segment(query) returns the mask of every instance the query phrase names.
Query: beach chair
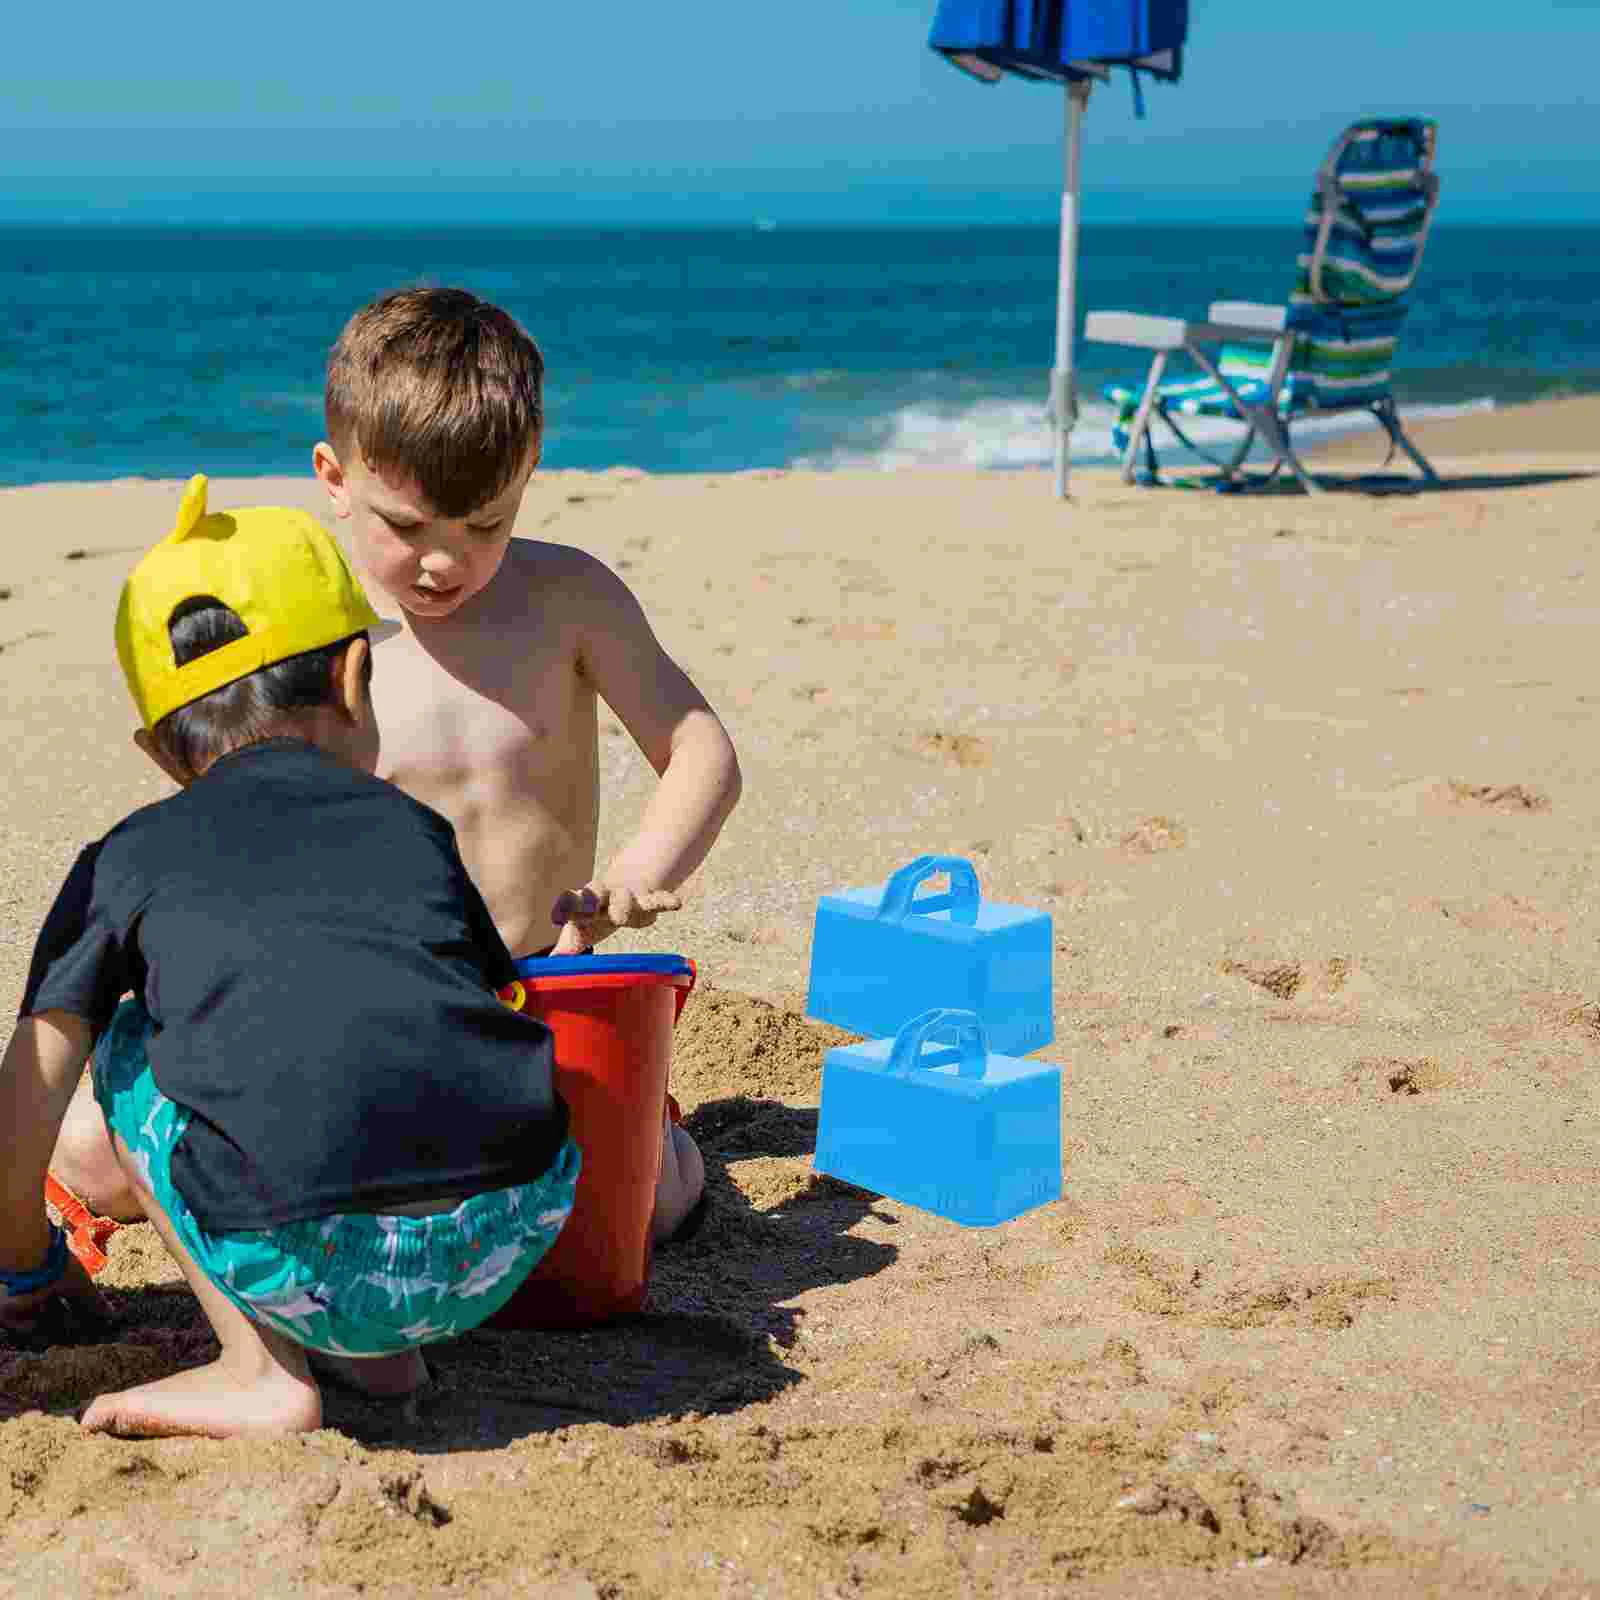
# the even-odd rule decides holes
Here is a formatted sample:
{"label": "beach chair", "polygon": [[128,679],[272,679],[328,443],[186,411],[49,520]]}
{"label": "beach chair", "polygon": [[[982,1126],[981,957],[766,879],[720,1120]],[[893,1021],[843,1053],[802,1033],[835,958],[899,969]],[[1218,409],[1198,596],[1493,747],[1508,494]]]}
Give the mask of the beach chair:
{"label": "beach chair", "polygon": [[[1386,431],[1392,445],[1410,458],[1430,486],[1440,480],[1402,428],[1390,386],[1390,367],[1437,204],[1439,184],[1433,169],[1436,128],[1430,119],[1359,120],[1340,134],[1319,171],[1291,302],[1283,307],[1224,300],[1211,305],[1206,322],[1122,312],[1091,312],[1085,321],[1087,339],[1153,351],[1149,373],[1139,385],[1107,385],[1103,394],[1120,409],[1113,437],[1121,454],[1123,481],[1160,481],[1151,427],[1158,419],[1182,444],[1222,470],[1216,487],[1239,488],[1267,483],[1286,465],[1308,493],[1319,488],[1294,451],[1289,432],[1294,421],[1312,414],[1367,410]],[[1179,418],[1224,417],[1244,424],[1245,434],[1230,458],[1221,461],[1189,440]],[[1258,438],[1275,455],[1270,472],[1250,475],[1239,470]],[[1166,381],[1167,362],[1180,353],[1199,365],[1201,375]]]}

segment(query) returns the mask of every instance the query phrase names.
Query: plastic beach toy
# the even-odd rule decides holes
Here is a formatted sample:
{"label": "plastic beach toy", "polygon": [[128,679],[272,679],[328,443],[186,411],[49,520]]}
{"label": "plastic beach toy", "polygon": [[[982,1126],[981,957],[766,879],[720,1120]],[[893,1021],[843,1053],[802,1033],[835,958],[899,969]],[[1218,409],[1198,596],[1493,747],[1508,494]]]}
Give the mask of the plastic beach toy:
{"label": "plastic beach toy", "polygon": [[[983,901],[973,863],[960,857],[924,855],[904,866],[880,886],[844,890],[822,896],[816,912],[806,1015],[873,1038],[892,1035],[909,1019],[933,1007],[959,1007],[977,1014],[993,1050],[1024,1055],[1053,1042],[1052,965],[1053,939],[1050,915],[1031,908]],[[915,898],[920,885],[935,875],[948,875],[948,893]]]}
{"label": "plastic beach toy", "polygon": [[544,1022],[554,1035],[556,1087],[570,1108],[570,1131],[584,1158],[573,1211],[553,1247],[490,1325],[505,1328],[581,1326],[637,1312],[644,1302],[652,1256],[651,1224],[660,1165],[663,1116],[674,1026],[695,981],[695,964],[681,955],[587,956],[526,958],[516,963],[517,981],[499,993],[502,1001]]}
{"label": "plastic beach toy", "polygon": [[[1060,1197],[1062,1188],[1061,1108],[1062,1076],[1059,1066],[989,1053],[982,1023],[972,1011],[934,1007],[906,1023],[895,1036],[833,1049],[826,1053],[814,1170],[969,1226],[993,1226]],[[927,1043],[952,1038],[955,1047],[924,1054]]]}
{"label": "plastic beach toy", "polygon": [[68,1234],[68,1247],[92,1278],[108,1265],[107,1243],[123,1224],[113,1219],[95,1215],[81,1199],[51,1174],[46,1174],[45,1197],[48,1205],[55,1210]]}

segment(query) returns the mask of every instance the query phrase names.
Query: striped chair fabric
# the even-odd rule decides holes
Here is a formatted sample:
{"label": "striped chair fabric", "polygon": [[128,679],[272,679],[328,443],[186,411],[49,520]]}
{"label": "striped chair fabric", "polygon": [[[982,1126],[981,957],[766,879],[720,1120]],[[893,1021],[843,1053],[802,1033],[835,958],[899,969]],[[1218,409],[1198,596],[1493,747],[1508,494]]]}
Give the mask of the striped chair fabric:
{"label": "striped chair fabric", "polygon": [[[1295,342],[1275,407],[1280,417],[1389,404],[1391,363],[1406,312],[1404,298],[1420,266],[1437,199],[1437,180],[1432,170],[1437,126],[1427,119],[1358,121],[1344,132],[1322,167],[1311,201],[1286,327]],[[1175,415],[1244,418],[1226,389],[1209,376],[1167,381],[1158,387],[1155,409],[1170,425]],[[1216,365],[1248,404],[1266,401],[1273,353],[1268,345],[1223,345]],[[1143,383],[1107,385],[1102,393],[1120,410],[1114,433],[1118,450],[1126,449],[1129,427],[1143,394]]]}

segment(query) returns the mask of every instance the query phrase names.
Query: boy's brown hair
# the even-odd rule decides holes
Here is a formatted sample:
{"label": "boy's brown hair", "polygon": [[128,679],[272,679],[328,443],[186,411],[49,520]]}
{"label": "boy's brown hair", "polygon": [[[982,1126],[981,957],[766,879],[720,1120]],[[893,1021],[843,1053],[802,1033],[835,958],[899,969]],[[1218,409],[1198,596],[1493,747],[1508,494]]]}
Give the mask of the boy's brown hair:
{"label": "boy's brown hair", "polygon": [[348,321],[328,357],[324,414],[330,443],[343,460],[356,449],[369,467],[412,479],[440,516],[460,518],[497,497],[525,466],[542,433],[543,358],[532,338],[505,312],[462,289],[425,287],[393,291],[362,308]]}

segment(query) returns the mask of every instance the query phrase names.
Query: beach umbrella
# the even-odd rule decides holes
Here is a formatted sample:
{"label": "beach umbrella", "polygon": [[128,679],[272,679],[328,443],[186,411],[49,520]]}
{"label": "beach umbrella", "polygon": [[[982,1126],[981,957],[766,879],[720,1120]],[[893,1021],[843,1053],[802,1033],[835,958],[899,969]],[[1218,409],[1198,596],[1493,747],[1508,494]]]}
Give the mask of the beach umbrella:
{"label": "beach umbrella", "polygon": [[993,84],[1008,75],[1065,86],[1066,106],[1055,361],[1051,379],[1050,412],[1055,439],[1055,486],[1058,497],[1066,496],[1069,440],[1076,414],[1073,362],[1082,123],[1092,82],[1108,80],[1114,68],[1125,67],[1132,73],[1136,108],[1142,116],[1139,74],[1176,82],[1188,23],[1188,0],[940,0],[929,40],[931,47],[978,80]]}

